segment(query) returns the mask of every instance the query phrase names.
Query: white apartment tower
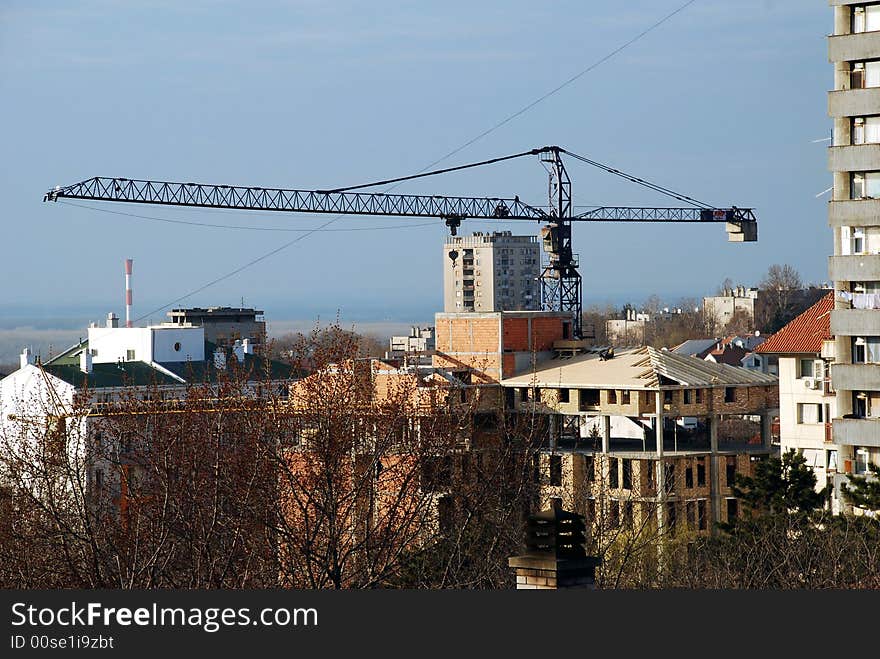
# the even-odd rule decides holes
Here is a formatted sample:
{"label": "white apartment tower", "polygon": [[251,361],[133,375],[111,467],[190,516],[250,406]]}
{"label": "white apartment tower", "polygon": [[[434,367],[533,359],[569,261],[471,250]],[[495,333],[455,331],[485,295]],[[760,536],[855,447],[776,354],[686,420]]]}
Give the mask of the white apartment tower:
{"label": "white apartment tower", "polygon": [[466,312],[528,311],[541,310],[540,280],[541,268],[541,249],[536,236],[514,236],[509,231],[497,232],[476,232],[471,236],[451,236],[444,246],[444,313]]}
{"label": "white apartment tower", "polygon": [[831,368],[831,381],[836,394],[836,416],[832,420],[833,442],[840,446],[840,463],[855,473],[865,473],[869,461],[880,465],[880,2],[829,0],[834,12],[834,32],[829,38],[829,58],[834,67],[834,88],[829,94],[828,109],[833,122],[833,140],[829,152],[829,167],[833,174],[833,195],[829,205],[829,223],[833,231],[834,252],[829,261],[829,274],[836,291],[835,305],[831,315],[831,332],[835,337],[836,362]]}

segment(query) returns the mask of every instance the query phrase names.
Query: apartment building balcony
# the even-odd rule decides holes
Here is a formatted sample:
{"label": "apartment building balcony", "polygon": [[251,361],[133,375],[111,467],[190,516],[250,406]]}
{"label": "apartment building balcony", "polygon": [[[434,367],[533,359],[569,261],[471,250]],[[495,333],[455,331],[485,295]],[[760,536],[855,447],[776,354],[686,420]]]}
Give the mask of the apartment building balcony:
{"label": "apartment building balcony", "polygon": [[880,418],[834,418],[832,425],[834,443],[840,445],[861,446],[880,447]]}
{"label": "apartment building balcony", "polygon": [[[848,226],[868,226],[875,223],[880,215],[880,199],[851,200],[831,201],[829,205],[829,225],[833,227]],[[851,147],[838,147],[842,149]],[[879,147],[880,145],[869,145]]]}
{"label": "apartment building balcony", "polygon": [[831,172],[880,170],[880,144],[869,143],[865,144],[838,146],[833,146],[828,149],[828,167]]}
{"label": "apartment building balcony", "polygon": [[875,114],[880,106],[880,88],[875,87],[832,91],[828,93],[828,112],[831,117],[845,117],[862,116]]}
{"label": "apartment building balcony", "polygon": [[829,60],[833,63],[846,61],[861,60],[880,58],[880,32],[873,31],[842,35],[833,35],[828,38]]}
{"label": "apartment building balcony", "polygon": [[845,310],[835,310],[831,312],[830,323],[831,334],[837,336],[859,336],[874,335],[880,331],[880,311],[867,309],[847,309]]}
{"label": "apartment building balcony", "polygon": [[831,364],[831,371],[832,381],[836,390],[853,391],[880,390],[880,364]]}
{"label": "apartment building balcony", "polygon": [[863,254],[859,255],[839,256],[829,256],[829,276],[832,281],[871,281],[880,280],[880,254]]}

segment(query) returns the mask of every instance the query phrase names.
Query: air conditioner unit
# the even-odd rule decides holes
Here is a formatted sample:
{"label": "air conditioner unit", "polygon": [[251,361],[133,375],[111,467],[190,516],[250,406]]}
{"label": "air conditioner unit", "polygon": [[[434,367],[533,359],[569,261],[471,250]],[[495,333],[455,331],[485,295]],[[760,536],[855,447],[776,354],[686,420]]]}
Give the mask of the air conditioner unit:
{"label": "air conditioner unit", "polygon": [[816,382],[815,378],[811,377],[804,377],[803,381],[805,388],[810,389],[816,389]]}

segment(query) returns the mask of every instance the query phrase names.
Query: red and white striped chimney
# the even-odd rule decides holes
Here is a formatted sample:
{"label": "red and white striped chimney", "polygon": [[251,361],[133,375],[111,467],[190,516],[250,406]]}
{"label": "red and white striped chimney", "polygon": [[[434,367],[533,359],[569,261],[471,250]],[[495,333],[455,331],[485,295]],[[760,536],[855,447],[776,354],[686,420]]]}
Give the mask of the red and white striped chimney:
{"label": "red and white striped chimney", "polygon": [[126,289],[125,294],[125,316],[126,322],[125,326],[128,328],[132,327],[131,311],[132,305],[132,295],[131,280],[133,259],[125,259],[125,285]]}

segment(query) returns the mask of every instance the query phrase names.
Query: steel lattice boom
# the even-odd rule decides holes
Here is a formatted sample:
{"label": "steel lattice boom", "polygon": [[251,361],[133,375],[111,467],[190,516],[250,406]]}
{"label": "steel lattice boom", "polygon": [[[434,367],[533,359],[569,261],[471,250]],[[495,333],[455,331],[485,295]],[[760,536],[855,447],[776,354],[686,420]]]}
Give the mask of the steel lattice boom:
{"label": "steel lattice boom", "polygon": [[460,197],[371,193],[333,192],[139,180],[120,178],[95,177],[72,185],[56,188],[46,193],[44,200],[72,199],[228,209],[362,215],[398,216],[403,217],[512,219],[541,221],[547,218],[547,213],[522,202],[517,198],[509,199],[490,197]]}
{"label": "steel lattice boom", "polygon": [[[104,177],[94,177],[71,185],[54,188],[45,194],[44,201],[69,199],[228,209],[383,216],[476,219],[490,219],[548,221],[550,216],[547,212],[514,198],[485,197],[459,197],[428,195],[408,195],[373,193],[329,192],[288,189],[171,182]],[[629,207],[599,207],[567,218],[579,222],[726,222],[737,223],[755,221],[752,209],[737,208],[721,209]]]}
{"label": "steel lattice boom", "polygon": [[[573,314],[575,332],[579,337],[582,319],[581,279],[577,255],[573,251],[571,226],[572,222],[725,223],[730,241],[749,242],[757,240],[757,221],[751,208],[718,208],[556,146],[549,146],[486,161],[334,190],[303,190],[95,177],[68,186],[56,187],[45,194],[44,201],[71,199],[206,208],[370,216],[388,216],[443,219],[454,235],[464,219],[501,220],[532,220],[544,224],[541,233],[548,261],[542,272],[542,302],[545,309],[569,311]],[[512,198],[390,194],[352,191],[491,164],[529,155],[538,155],[550,175],[548,211]],[[571,183],[561,157],[562,153],[682,202],[691,203],[690,207],[597,207],[575,215],[572,211]]]}

